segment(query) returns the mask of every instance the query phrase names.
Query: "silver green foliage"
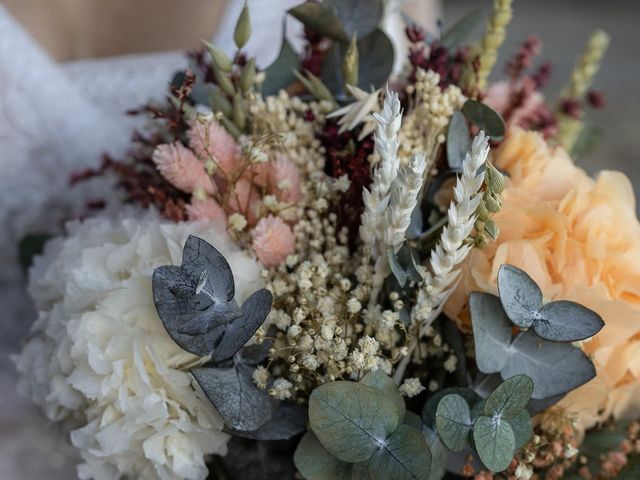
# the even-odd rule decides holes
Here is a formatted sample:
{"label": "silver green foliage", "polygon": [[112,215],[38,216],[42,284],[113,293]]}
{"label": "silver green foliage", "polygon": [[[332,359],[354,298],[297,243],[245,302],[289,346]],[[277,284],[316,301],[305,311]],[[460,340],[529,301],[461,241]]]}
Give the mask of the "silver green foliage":
{"label": "silver green foliage", "polygon": [[456,394],[450,394],[442,398],[438,405],[436,413],[436,427],[442,441],[452,452],[461,452],[468,443],[468,436],[472,426],[469,404],[464,398]]}

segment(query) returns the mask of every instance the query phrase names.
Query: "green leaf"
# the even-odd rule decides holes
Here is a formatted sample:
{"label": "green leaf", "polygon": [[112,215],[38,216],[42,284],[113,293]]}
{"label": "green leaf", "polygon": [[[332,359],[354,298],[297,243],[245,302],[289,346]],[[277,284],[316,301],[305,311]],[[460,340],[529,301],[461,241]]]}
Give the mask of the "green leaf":
{"label": "green leaf", "polygon": [[531,331],[527,331],[518,335],[511,345],[506,363],[501,372],[503,379],[519,374],[524,374],[530,377],[534,382],[533,399],[542,399],[566,393],[582,385],[595,377],[595,368],[586,355],[578,348],[570,344],[543,341]]}
{"label": "green leaf", "polygon": [[356,463],[368,460],[377,450],[390,433],[394,431],[403,419],[399,417],[397,407],[393,401],[376,389],[360,383],[344,381],[337,381],[320,386],[313,391],[309,401],[309,414],[310,426],[324,447],[335,456],[345,462]]}
{"label": "green leaf", "polygon": [[498,297],[485,293],[473,292],[469,298],[469,304],[474,336],[473,334],[476,357],[476,362],[479,370],[484,373],[492,373],[502,371],[509,357],[509,348],[511,340],[511,324],[504,311]]}
{"label": "green leaf", "polygon": [[312,2],[308,2],[292,8],[287,12],[312,30],[321,35],[343,42],[348,42],[350,37],[342,26],[340,20],[332,8],[326,4]]}
{"label": "green leaf", "polygon": [[351,479],[349,480],[370,480],[369,477],[368,470],[367,466],[368,462],[360,462],[362,463],[352,464]]}
{"label": "green leaf", "polygon": [[435,393],[428,398],[423,407],[422,414],[423,423],[433,429],[435,426],[436,412],[441,399],[450,394],[455,394],[464,398],[470,406],[474,406],[483,399],[472,389],[463,387],[450,387]]}
{"label": "green leaf", "polygon": [[487,399],[484,406],[484,414],[490,416],[497,415],[507,420],[513,418],[524,410],[531,397],[533,391],[534,385],[531,379],[525,375],[520,374],[509,378],[496,388]]}
{"label": "green leaf", "polygon": [[24,270],[30,268],[35,257],[43,252],[46,242],[53,236],[46,234],[35,234],[26,236],[20,241],[19,248],[19,253],[20,263]]}
{"label": "green leaf", "polygon": [[368,463],[368,472],[370,480],[423,480],[428,478],[431,461],[431,454],[423,436],[421,432],[403,423],[389,437],[384,440],[379,448]]}
{"label": "green leaf", "polygon": [[465,156],[471,145],[471,140],[469,134],[469,129],[464,114],[460,111],[456,111],[451,118],[448,129],[446,143],[447,155],[447,159],[449,167],[454,170],[461,170]]}
{"label": "green leaf", "polygon": [[264,391],[257,388],[252,381],[252,369],[243,365],[230,368],[199,367],[190,371],[206,395],[227,425],[234,429],[245,431],[254,431],[260,428],[272,418],[276,409],[276,402]]}
{"label": "green leaf", "polygon": [[599,127],[591,125],[585,125],[581,130],[571,150],[571,158],[577,161],[586,155],[594,151],[604,139],[605,133],[603,129]]}
{"label": "green leaf", "polygon": [[407,281],[408,277],[407,273],[401,264],[392,247],[387,250],[387,258],[391,271],[396,279],[400,287],[404,287]]}
{"label": "green leaf", "polygon": [[420,260],[414,249],[407,243],[404,243],[397,254],[398,261],[406,273],[409,279],[415,282],[421,282],[423,279],[418,269],[418,267]]}
{"label": "green leaf", "polygon": [[494,139],[499,140],[503,138],[506,129],[504,121],[500,115],[488,106],[481,102],[473,100],[467,100],[463,106],[462,111],[469,121],[476,125],[488,135]]}
{"label": "green leaf", "polygon": [[312,432],[307,432],[303,437],[298,445],[294,454],[294,462],[296,467],[306,480],[350,480],[352,467],[350,464],[340,461],[326,450]]}
{"label": "green leaf", "polygon": [[443,443],[453,452],[460,452],[467,444],[469,432],[472,426],[469,403],[462,397],[455,394],[449,394],[440,400],[437,409],[435,422],[438,433]]}
{"label": "green leaf", "polygon": [[527,273],[520,269],[511,265],[503,265],[499,268],[498,277],[498,287],[502,305],[509,319],[516,325],[522,328],[529,328],[535,321],[542,304],[543,298],[542,293],[539,287]]}
{"label": "green leaf", "polygon": [[627,430],[628,424],[624,422],[616,422],[616,424],[598,429],[591,430],[587,432],[584,440],[580,446],[580,453],[585,455],[594,459],[599,459],[604,451],[606,452],[618,450],[625,439],[627,435]]}
{"label": "green leaf", "polygon": [[454,48],[467,38],[469,34],[473,32],[483,21],[483,17],[480,9],[476,9],[460,19],[445,32],[440,42],[444,47],[450,50]]}
{"label": "green leaf", "polygon": [[520,448],[529,442],[533,434],[533,430],[530,416],[526,410],[524,410],[514,417],[508,420],[508,421],[514,432],[515,443],[516,449]]}
{"label": "green leaf", "polygon": [[423,426],[423,423],[421,417],[415,413],[410,411],[406,411],[405,417],[404,420],[404,424],[408,425],[421,431]]}
{"label": "green leaf", "polygon": [[372,387],[378,390],[394,403],[396,407],[398,418],[403,419],[405,418],[406,408],[404,399],[399,392],[396,384],[390,377],[380,370],[368,372],[368,374],[359,382],[365,385]]}
{"label": "green leaf", "polygon": [[358,86],[364,90],[369,90],[371,87],[376,88],[382,87],[388,80],[392,72],[394,60],[394,50],[392,42],[382,29],[378,28],[357,42],[357,46],[359,54],[359,79]]}
{"label": "green leaf", "polygon": [[508,422],[500,419],[499,417],[480,416],[476,422],[473,432],[473,436],[476,448],[482,462],[489,469],[495,472],[499,472],[505,470],[510,464],[515,452],[515,438],[513,430]]}
{"label": "green leaf", "polygon": [[448,450],[445,445],[444,445],[435,431],[423,424],[422,432],[424,437],[431,452],[431,466],[428,478],[430,480],[439,480],[443,478],[447,470],[447,462]]}
{"label": "green leaf", "polygon": [[305,431],[307,419],[307,413],[306,409],[296,404],[284,401],[279,403],[278,408],[270,419],[258,429],[253,431],[247,431],[230,429],[229,434],[236,436],[258,440],[286,440]]}
{"label": "green leaf", "polygon": [[601,317],[595,312],[577,303],[569,301],[554,301],[543,306],[539,313],[540,318],[534,323],[534,330],[541,338],[553,341],[564,342],[573,342],[583,340],[591,337],[596,334],[604,327],[604,323]]}
{"label": "green leaf", "polygon": [[327,0],[327,4],[333,6],[341,24],[348,38],[352,38],[355,34],[358,39],[362,38],[373,31],[380,24],[384,11],[384,6],[382,0]]}
{"label": "green leaf", "polygon": [[293,71],[298,71],[300,67],[300,63],[297,54],[283,35],[282,45],[278,56],[274,62],[265,70],[265,80],[262,86],[263,95],[267,96],[277,94],[280,90],[285,88],[292,84],[295,79]]}

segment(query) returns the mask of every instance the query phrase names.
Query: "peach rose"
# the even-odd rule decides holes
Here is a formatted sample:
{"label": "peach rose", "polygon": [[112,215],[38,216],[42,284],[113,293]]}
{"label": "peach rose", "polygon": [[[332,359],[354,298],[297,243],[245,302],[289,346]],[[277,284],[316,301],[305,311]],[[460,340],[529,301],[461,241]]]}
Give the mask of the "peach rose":
{"label": "peach rose", "polygon": [[514,128],[509,131],[503,144],[493,155],[494,164],[510,174],[503,196],[503,209],[494,218],[501,231],[499,239],[483,249],[475,249],[467,260],[459,286],[446,305],[445,312],[458,320],[462,328],[469,329],[466,300],[470,292],[478,290],[497,293],[496,279],[499,266],[508,263],[523,269],[539,284],[547,300],[565,299],[578,302],[600,313],[606,324],[599,334],[583,344],[584,351],[590,355],[596,367],[598,377],[566,396],[562,403],[568,412],[575,415],[579,427],[585,429],[612,415],[617,418],[640,415],[640,224],[635,213],[635,197],[629,179],[620,172],[604,171],[594,180],[574,164],[563,149],[549,147],[539,134]]}

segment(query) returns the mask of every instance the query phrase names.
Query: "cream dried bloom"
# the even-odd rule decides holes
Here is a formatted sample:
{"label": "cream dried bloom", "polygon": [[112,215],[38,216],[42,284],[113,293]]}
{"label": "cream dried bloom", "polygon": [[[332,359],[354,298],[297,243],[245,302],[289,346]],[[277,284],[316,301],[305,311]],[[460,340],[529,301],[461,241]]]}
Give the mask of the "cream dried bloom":
{"label": "cream dried bloom", "polygon": [[67,224],[68,236],[51,241],[33,267],[29,289],[39,313],[39,317],[23,350],[14,360],[21,375],[18,389],[42,407],[48,419],[74,426],[70,436],[72,444],[78,449],[84,461],[79,467],[79,478],[103,480],[119,478],[204,480],[208,474],[204,456],[211,454],[225,454],[228,437],[223,431],[223,421],[188,372],[189,368],[202,362],[202,358],[183,351],[169,336],[157,314],[153,302],[151,280],[155,267],[168,264],[180,264],[183,246],[189,234],[196,234],[216,247],[227,259],[234,273],[237,300],[241,302],[262,285],[259,275],[261,266],[239,249],[217,223],[174,223],[163,220],[155,212],[115,219],[98,218]]}
{"label": "cream dried bloom", "polygon": [[403,383],[398,389],[401,394],[406,397],[411,398],[419,394],[426,389],[423,386],[418,378],[406,378]]}

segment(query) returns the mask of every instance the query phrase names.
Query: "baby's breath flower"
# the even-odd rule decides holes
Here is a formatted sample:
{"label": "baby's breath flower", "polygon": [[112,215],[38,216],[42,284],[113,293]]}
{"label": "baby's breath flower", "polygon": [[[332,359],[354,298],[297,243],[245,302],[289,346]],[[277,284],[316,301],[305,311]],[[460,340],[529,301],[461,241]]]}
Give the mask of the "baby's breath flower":
{"label": "baby's breath flower", "polygon": [[254,371],[252,375],[253,382],[257,387],[261,389],[265,389],[266,387],[269,376],[268,370],[263,366],[258,366]]}
{"label": "baby's breath flower", "polygon": [[243,230],[247,225],[247,221],[244,215],[238,213],[234,213],[229,216],[228,221],[228,228],[233,231],[237,231],[239,232]]}
{"label": "baby's breath flower", "polygon": [[406,378],[403,383],[398,389],[401,394],[406,397],[411,398],[419,394],[426,389],[423,386],[418,378]]}
{"label": "baby's breath flower", "polygon": [[280,400],[285,400],[291,397],[293,384],[287,380],[283,378],[279,378],[274,381],[271,389],[269,390],[269,394],[274,397]]}
{"label": "baby's breath flower", "polygon": [[350,298],[347,302],[347,311],[351,314],[356,314],[361,311],[362,307],[362,305],[360,301],[356,298]]}

